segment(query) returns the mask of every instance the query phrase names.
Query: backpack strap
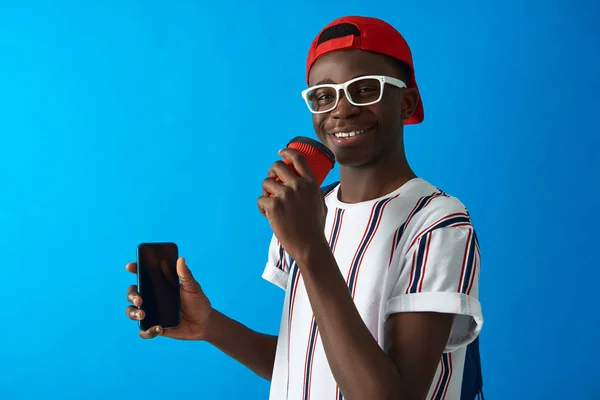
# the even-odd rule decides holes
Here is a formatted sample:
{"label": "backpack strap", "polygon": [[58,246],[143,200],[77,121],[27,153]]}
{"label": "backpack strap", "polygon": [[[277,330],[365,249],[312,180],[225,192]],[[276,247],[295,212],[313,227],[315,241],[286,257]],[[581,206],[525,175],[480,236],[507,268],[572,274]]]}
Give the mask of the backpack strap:
{"label": "backpack strap", "polygon": [[461,400],[470,400],[479,399],[484,400],[483,389],[482,371],[479,347],[479,335],[474,341],[467,345],[463,375],[461,394]]}
{"label": "backpack strap", "polygon": [[339,183],[339,181],[320,187],[324,195],[326,195],[330,193],[330,192],[336,188]]}

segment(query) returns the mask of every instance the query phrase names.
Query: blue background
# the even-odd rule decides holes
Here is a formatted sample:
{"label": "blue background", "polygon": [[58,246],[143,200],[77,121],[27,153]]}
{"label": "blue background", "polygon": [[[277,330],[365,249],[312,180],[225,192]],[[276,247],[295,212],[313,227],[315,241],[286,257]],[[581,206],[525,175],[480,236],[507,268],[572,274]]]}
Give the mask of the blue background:
{"label": "blue background", "polygon": [[346,13],[382,17],[397,27],[411,43],[426,112],[426,123],[406,129],[408,156],[417,173],[460,199],[468,206],[478,230],[482,248],[481,299],[486,320],[481,339],[486,399],[597,399],[599,321],[594,293],[599,275],[595,254],[598,220],[599,149],[597,124],[600,86],[599,6],[591,1],[416,2],[306,1],[296,7],[267,2],[133,1],[0,1],[0,239],[1,259],[0,300],[0,398],[8,400],[49,398],[82,399],[176,398],[193,399],[266,399],[269,384],[207,344],[167,340],[141,341],[136,324],[125,317],[125,289],[136,280],[123,267],[135,258],[135,246],[142,241],[176,241],[216,308],[257,330],[276,334],[284,292],[261,279],[271,230],[255,207],[261,181],[279,149],[294,135],[313,135],[309,112],[301,99],[306,51],[315,34],[329,21]]}

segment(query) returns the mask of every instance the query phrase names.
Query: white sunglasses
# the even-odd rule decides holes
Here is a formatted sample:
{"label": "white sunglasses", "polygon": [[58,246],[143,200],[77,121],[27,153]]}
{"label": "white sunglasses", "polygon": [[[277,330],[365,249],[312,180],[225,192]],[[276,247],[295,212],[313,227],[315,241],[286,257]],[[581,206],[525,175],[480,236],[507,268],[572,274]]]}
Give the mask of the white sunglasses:
{"label": "white sunglasses", "polygon": [[321,84],[313,86],[302,91],[302,95],[310,111],[315,114],[319,114],[329,112],[336,108],[340,99],[340,91],[343,90],[348,100],[352,105],[359,106],[365,106],[377,103],[382,99],[385,85],[386,83],[399,88],[406,88],[406,84],[401,80],[392,77],[379,75],[370,75],[355,78],[341,84]]}

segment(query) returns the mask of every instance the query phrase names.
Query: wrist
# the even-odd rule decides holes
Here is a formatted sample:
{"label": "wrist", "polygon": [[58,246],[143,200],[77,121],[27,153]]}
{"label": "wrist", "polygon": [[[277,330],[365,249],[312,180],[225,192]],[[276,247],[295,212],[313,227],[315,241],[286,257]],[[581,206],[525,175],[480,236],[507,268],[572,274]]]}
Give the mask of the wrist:
{"label": "wrist", "polygon": [[326,239],[323,236],[323,240],[317,240],[306,244],[299,253],[294,258],[300,269],[307,269],[317,265],[323,264],[325,262],[333,255]]}
{"label": "wrist", "polygon": [[219,324],[222,319],[223,315],[213,308],[211,308],[207,319],[202,330],[202,333],[198,339],[198,340],[205,341],[211,343],[219,337]]}

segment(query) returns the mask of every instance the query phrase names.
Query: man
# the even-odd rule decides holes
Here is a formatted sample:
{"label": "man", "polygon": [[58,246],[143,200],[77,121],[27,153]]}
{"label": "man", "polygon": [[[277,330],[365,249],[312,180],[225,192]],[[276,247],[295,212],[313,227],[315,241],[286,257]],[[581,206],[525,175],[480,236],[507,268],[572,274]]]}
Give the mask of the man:
{"label": "man", "polygon": [[[316,136],[333,151],[340,166],[340,183],[320,189],[302,156],[287,148],[279,153],[294,164],[295,174],[280,160],[272,165],[257,204],[274,231],[263,277],[286,291],[279,336],[259,334],[214,310],[182,258],[177,264],[182,286],[182,323],[178,329],[167,330],[157,327],[139,334],[146,339],[160,335],[181,339],[206,340],[271,382],[271,399],[461,399],[468,345],[478,337],[483,321],[478,297],[479,247],[475,232],[463,204],[415,175],[406,160],[403,142],[403,125],[420,123],[424,118],[409,46],[395,29],[379,19],[348,16],[332,22],[317,35],[310,49],[307,64],[308,89],[302,92],[312,116]],[[128,299],[137,307],[142,302],[133,285],[128,291]],[[143,312],[131,306],[126,310],[131,319],[143,319]],[[127,269],[134,273],[135,264],[128,264]]]}

